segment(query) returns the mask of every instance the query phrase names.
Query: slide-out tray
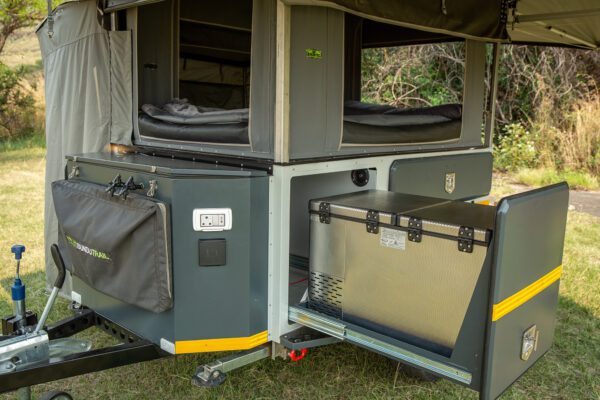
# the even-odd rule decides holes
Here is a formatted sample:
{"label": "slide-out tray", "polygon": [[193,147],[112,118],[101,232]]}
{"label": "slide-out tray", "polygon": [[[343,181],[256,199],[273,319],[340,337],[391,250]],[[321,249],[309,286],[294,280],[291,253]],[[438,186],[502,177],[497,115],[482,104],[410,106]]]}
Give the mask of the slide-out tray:
{"label": "slide-out tray", "polygon": [[376,352],[389,357],[467,385],[471,384],[472,374],[452,365],[441,356],[408,344],[336,319],[308,309],[302,305],[289,307],[288,319],[292,321],[324,333],[339,339]]}

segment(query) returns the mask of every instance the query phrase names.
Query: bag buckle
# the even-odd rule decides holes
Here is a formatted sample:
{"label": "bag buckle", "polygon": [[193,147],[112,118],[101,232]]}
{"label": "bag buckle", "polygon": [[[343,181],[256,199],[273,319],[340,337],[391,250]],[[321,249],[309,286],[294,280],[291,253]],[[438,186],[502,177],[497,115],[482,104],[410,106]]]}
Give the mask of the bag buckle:
{"label": "bag buckle", "polygon": [[130,191],[142,190],[144,189],[144,185],[142,183],[136,184],[132,175],[127,180],[119,189],[119,190],[115,192],[115,195],[122,197],[124,201],[127,197]]}
{"label": "bag buckle", "polygon": [[105,190],[106,193],[110,193],[111,197],[114,195],[116,190],[122,187],[123,187],[124,184],[121,179],[121,175],[117,174],[109,184]]}

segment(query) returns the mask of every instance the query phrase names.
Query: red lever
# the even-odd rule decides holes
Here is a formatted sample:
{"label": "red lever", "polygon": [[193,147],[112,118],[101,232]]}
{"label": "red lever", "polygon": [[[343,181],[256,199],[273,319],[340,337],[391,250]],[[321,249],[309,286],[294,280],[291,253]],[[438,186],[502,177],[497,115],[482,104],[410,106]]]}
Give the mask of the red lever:
{"label": "red lever", "polygon": [[290,358],[293,362],[297,362],[303,359],[307,355],[308,351],[307,347],[303,349],[301,349],[299,354],[294,350],[290,351],[290,353],[288,354]]}

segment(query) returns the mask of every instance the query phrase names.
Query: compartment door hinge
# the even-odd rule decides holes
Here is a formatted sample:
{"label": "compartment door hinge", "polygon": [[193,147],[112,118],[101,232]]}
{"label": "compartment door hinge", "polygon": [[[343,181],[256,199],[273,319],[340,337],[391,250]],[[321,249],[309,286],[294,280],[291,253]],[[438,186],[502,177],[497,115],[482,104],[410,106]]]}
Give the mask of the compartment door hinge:
{"label": "compartment door hinge", "polygon": [[471,253],[473,252],[474,228],[462,226],[459,228],[458,243],[458,249],[460,252]]}
{"label": "compartment door hinge", "polygon": [[319,206],[319,219],[321,223],[330,224],[331,220],[331,208],[330,203],[322,202]]}
{"label": "compartment door hinge", "polygon": [[422,241],[422,231],[423,227],[421,218],[410,217],[408,224],[408,237],[409,241],[419,243]]}
{"label": "compartment door hinge", "polygon": [[379,216],[379,212],[375,210],[370,210],[367,212],[366,219],[366,229],[368,233],[377,234],[379,233],[379,222],[380,218]]}

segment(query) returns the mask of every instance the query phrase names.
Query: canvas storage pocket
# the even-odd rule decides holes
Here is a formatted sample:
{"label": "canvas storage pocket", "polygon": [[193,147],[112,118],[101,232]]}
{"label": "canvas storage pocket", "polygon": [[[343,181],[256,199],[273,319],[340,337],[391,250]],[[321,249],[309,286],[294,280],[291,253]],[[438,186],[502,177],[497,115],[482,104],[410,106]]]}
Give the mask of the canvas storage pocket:
{"label": "canvas storage pocket", "polygon": [[105,186],[73,180],[63,180],[52,183],[52,193],[59,226],[59,245],[64,255],[67,266],[72,274],[99,291],[124,302],[157,313],[170,309],[173,304],[169,236],[169,218],[167,205],[145,196],[133,193],[129,194],[126,199],[105,193]]}

